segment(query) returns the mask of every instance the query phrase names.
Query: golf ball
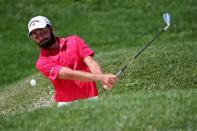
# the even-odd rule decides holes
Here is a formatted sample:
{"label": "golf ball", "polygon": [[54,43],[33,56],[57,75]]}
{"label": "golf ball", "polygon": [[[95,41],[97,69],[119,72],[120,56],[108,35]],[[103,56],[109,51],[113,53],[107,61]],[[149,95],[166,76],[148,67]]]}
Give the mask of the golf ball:
{"label": "golf ball", "polygon": [[36,84],[36,80],[34,79],[33,78],[30,82],[31,87],[32,86],[35,86]]}

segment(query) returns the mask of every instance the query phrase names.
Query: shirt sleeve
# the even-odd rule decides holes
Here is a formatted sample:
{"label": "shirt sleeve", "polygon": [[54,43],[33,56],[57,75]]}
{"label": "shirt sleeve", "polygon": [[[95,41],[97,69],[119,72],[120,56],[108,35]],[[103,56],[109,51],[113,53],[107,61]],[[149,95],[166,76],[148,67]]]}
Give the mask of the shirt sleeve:
{"label": "shirt sleeve", "polygon": [[57,63],[51,60],[45,59],[43,60],[41,60],[36,63],[36,68],[43,74],[48,78],[53,81],[54,80],[58,77],[59,72],[62,67],[62,66],[55,64]]}
{"label": "shirt sleeve", "polygon": [[84,40],[77,36],[75,37],[78,47],[78,49],[80,57],[83,59],[88,56],[94,56],[95,52],[86,44]]}

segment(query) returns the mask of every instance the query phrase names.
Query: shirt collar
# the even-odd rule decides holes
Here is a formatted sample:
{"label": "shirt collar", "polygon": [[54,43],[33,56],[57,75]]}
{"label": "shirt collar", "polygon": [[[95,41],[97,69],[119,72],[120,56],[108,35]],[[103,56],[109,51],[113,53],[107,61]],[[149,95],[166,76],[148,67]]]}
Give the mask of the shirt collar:
{"label": "shirt collar", "polygon": [[56,38],[58,41],[59,46],[60,44],[60,48],[52,50],[42,49],[41,50],[40,55],[43,56],[48,56],[56,54],[59,50],[62,50],[66,48],[66,44],[67,38]]}

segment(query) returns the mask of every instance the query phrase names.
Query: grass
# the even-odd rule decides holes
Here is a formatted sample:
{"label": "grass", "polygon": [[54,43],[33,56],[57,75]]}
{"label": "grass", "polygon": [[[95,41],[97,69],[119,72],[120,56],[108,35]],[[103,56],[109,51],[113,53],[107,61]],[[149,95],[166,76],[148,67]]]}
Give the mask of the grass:
{"label": "grass", "polygon": [[196,128],[197,117],[195,112],[197,108],[196,104],[196,99],[195,95],[197,92],[196,88],[189,90],[173,90],[163,91],[153,90],[149,91],[129,92],[123,95],[117,95],[113,96],[103,97],[96,102],[90,101],[81,101],[64,108],[50,107],[42,109],[38,109],[34,111],[21,113],[13,116],[8,116],[1,119],[2,129],[11,130],[75,130],[129,130],[191,130],[195,130]]}
{"label": "grass", "polygon": [[[181,1],[176,0],[172,1],[167,0],[151,1],[144,0],[140,1],[134,0],[116,1],[108,0],[104,1],[98,0],[60,0],[57,2],[50,0],[46,1],[42,0],[16,0],[9,1],[1,0],[0,5],[0,28],[2,33],[0,35],[0,67],[1,69],[0,74],[1,78],[0,83],[0,130],[106,130],[196,130],[197,116],[196,108],[197,78],[197,69],[196,52],[197,46],[196,37],[196,29],[197,25],[195,21],[197,8],[194,0]],[[103,67],[106,72],[115,73],[133,56],[137,53],[142,46],[154,37],[163,26],[161,14],[167,11],[173,14],[173,20],[172,27],[168,31],[164,33],[131,65],[128,68],[114,89],[109,92],[104,92],[96,102],[81,100],[67,107],[57,108],[53,100],[53,88],[50,82],[44,77],[36,71],[34,66],[40,50],[27,37],[27,24],[31,16],[40,15],[44,15],[50,18],[55,28],[55,33],[59,36],[65,36],[73,34],[80,35],[96,52],[95,58]],[[29,83],[32,78],[36,79],[38,84],[32,88]],[[100,90],[100,85],[98,84]]]}
{"label": "grass", "polygon": [[[194,19],[195,15],[196,7],[194,6],[196,2],[192,0],[188,1],[184,1],[180,3],[175,1],[150,1],[134,2],[129,0],[123,1],[116,0],[116,2],[110,0],[104,1],[94,0],[80,0],[71,2],[69,1],[60,1],[56,2],[49,0],[47,3],[41,0],[39,1],[20,0],[7,2],[2,0],[0,8],[1,12],[1,17],[5,19],[0,20],[1,27],[0,28],[2,32],[0,36],[0,44],[1,52],[0,52],[2,64],[0,64],[1,72],[0,71],[1,78],[0,82],[1,88],[5,87],[4,85],[14,82],[31,74],[36,72],[34,65],[37,58],[39,50],[33,42],[27,38],[27,23],[32,16],[39,15],[44,15],[50,18],[54,26],[56,35],[65,36],[73,34],[78,34],[88,42],[92,48],[98,52],[105,51],[112,51],[117,49],[117,47],[121,48],[125,48],[142,45],[149,40],[156,34],[163,24],[161,17],[162,12],[170,11],[173,16],[173,25],[171,29],[168,33],[168,35],[164,35],[159,39],[162,41],[166,40],[171,41],[194,40],[196,39],[195,35],[196,31],[191,29],[197,28]],[[14,23],[14,26],[10,26]]]}
{"label": "grass", "polygon": [[[163,45],[154,45],[147,50],[134,64],[129,67],[127,71],[117,85],[112,91],[103,93],[97,102],[92,102],[80,101],[70,106],[61,108],[57,108],[52,99],[53,90],[49,83],[49,81],[39,74],[33,75],[26,78],[0,92],[1,104],[2,109],[0,113],[2,117],[0,127],[7,130],[60,130],[64,129],[71,130],[149,130],[171,130],[175,129],[190,130],[196,129],[197,116],[195,102],[197,98],[195,97],[196,91],[196,71],[195,62],[193,62],[195,49],[194,48],[195,43],[187,42],[189,43],[179,43],[172,45],[170,44],[163,49]],[[119,56],[125,57],[136,52],[139,48],[134,48],[131,50],[123,49],[108,53],[101,53],[97,55],[96,59],[102,63],[108,72],[115,72],[126,61],[120,61]],[[38,83],[36,87],[31,87],[29,83],[31,78],[36,78]],[[180,59],[170,59],[169,55],[173,53],[174,57]],[[183,65],[181,60],[185,59],[185,57],[190,58],[185,60]]]}

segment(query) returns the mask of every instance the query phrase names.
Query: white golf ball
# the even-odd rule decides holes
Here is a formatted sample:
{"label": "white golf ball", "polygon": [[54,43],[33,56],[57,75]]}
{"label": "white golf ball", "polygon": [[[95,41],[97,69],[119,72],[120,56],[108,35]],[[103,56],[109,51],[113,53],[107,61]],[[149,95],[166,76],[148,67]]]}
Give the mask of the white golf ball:
{"label": "white golf ball", "polygon": [[30,82],[31,87],[32,86],[35,86],[36,84],[36,80],[34,79],[33,78]]}

